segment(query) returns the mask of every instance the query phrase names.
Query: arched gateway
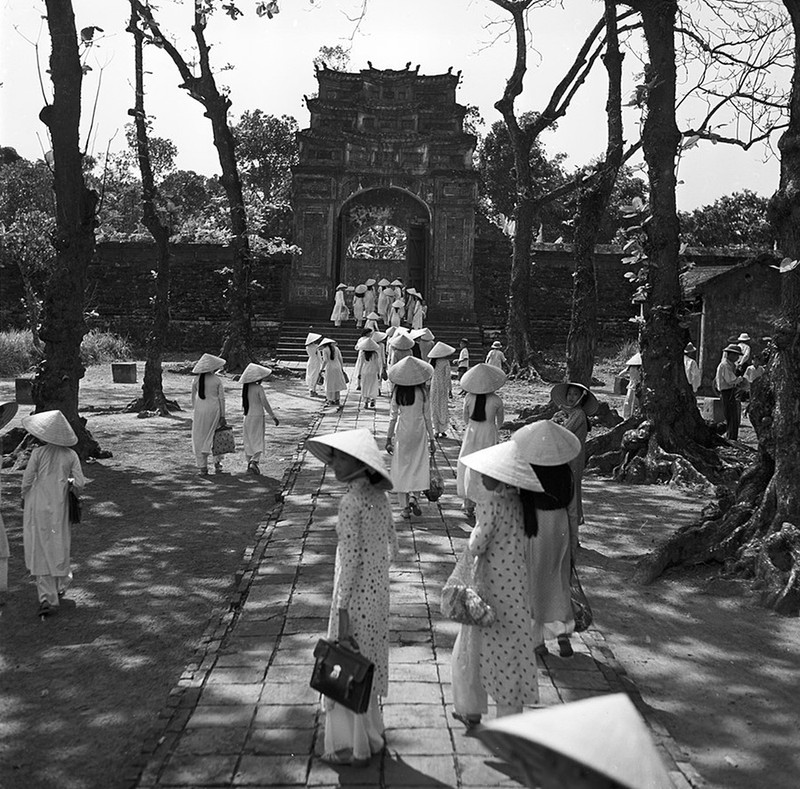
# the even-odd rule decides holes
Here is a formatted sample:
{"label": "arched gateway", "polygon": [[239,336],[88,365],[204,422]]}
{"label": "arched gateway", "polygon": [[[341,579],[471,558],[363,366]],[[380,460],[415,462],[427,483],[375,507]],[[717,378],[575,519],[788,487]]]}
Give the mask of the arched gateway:
{"label": "arched gateway", "polygon": [[420,75],[418,69],[378,70],[370,67],[357,73],[318,69],[319,96],[305,99],[311,115],[310,127],[299,132],[299,164],[293,169],[294,201],[294,241],[303,251],[293,260],[288,316],[322,318],[332,305],[334,288],[339,281],[354,285],[370,277],[399,277],[422,292],[439,320],[470,322],[474,320],[472,265],[477,176],[471,164],[476,138],[462,130],[466,108],[455,101],[460,74]]}

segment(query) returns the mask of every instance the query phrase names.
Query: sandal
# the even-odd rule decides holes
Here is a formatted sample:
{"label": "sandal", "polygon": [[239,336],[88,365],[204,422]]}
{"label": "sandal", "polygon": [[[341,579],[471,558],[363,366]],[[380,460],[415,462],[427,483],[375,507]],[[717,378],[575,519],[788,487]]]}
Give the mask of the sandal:
{"label": "sandal", "polygon": [[421,516],[421,509],[416,498],[417,497],[411,497],[410,502],[410,507],[414,515]]}
{"label": "sandal", "polygon": [[481,724],[481,715],[464,715],[453,710],[452,709],[451,715],[454,719],[462,723],[467,729],[468,732]]}
{"label": "sandal", "polygon": [[405,520],[410,520],[411,514],[410,507],[406,507],[402,509],[401,513],[401,517]]}
{"label": "sandal", "polygon": [[557,637],[557,641],[559,646],[559,655],[564,658],[570,658],[575,654],[568,635],[562,634]]}

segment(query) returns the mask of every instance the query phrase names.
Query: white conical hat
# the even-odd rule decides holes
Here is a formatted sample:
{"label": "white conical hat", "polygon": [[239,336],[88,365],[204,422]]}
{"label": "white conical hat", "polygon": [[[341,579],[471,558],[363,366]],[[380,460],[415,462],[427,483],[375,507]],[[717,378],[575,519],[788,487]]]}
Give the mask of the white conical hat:
{"label": "white conical hat", "polygon": [[323,335],[317,333],[309,332],[305,340],[304,345],[307,345],[311,344],[316,343],[323,339]]}
{"label": "white conical hat", "polygon": [[376,284],[376,280],[373,278],[367,278],[369,279],[365,280],[365,285],[368,287],[373,286]]}
{"label": "white conical hat", "polygon": [[375,330],[371,336],[372,340],[377,343],[380,343],[386,340],[388,335],[384,332]]}
{"label": "white conical hat", "polygon": [[418,340],[433,341],[435,338],[433,334],[429,328],[425,327],[420,329],[412,330],[409,334],[414,340]]}
{"label": "white conical hat", "polygon": [[453,354],[456,352],[456,348],[444,342],[438,341],[432,348],[428,355],[428,359],[439,358],[444,358]]}
{"label": "white conical hat", "polygon": [[204,353],[197,362],[192,371],[193,374],[199,374],[211,372],[215,372],[223,368],[226,364],[226,360],[220,357],[212,355],[213,354]]}
{"label": "white conical hat", "polygon": [[331,464],[333,456],[333,449],[337,449],[357,459],[382,476],[384,480],[379,487],[383,489],[392,489],[391,477],[384,465],[380,450],[371,432],[366,428],[360,428],[311,438],[307,440],[306,447],[311,453],[326,464]]}
{"label": "white conical hat", "polygon": [[320,347],[331,344],[336,344],[336,340],[326,337],[319,342]]}
{"label": "white conical hat", "polygon": [[480,728],[476,736],[512,766],[520,768],[530,781],[547,769],[552,777],[561,779],[560,786],[592,787],[600,776],[628,789],[670,789],[674,787],[646,724],[626,694],[617,693],[554,706],[550,708],[499,718]]}
{"label": "white conical hat", "polygon": [[569,381],[557,384],[551,389],[551,399],[557,406],[562,407],[567,406],[566,399],[567,390],[571,385],[582,390],[584,394],[581,406],[587,416],[591,416],[597,413],[600,404],[596,397],[588,388],[581,384]]}
{"label": "white conical hat", "polygon": [[16,414],[18,409],[18,403],[11,401],[13,402],[7,402],[0,405],[0,429],[10,422]]}
{"label": "white conical hat", "polygon": [[460,457],[460,461],[469,468],[512,486],[539,492],[545,490],[528,462],[524,460],[515,441],[506,441]]}
{"label": "white conical hat", "polygon": [[356,344],[355,349],[361,351],[370,351],[375,352],[379,351],[379,347],[375,341],[370,337],[365,337],[359,338],[359,340]]}
{"label": "white conical hat", "polygon": [[396,279],[390,283],[391,285],[396,286],[401,286],[404,284],[403,283],[400,279]]}
{"label": "white conical hat", "polygon": [[363,294],[367,292],[367,286],[364,284],[360,284],[355,287],[354,292],[357,294]]}
{"label": "white conical hat", "polygon": [[642,360],[641,353],[638,352],[631,356],[626,363],[626,366],[642,366]]}
{"label": "white conical hat", "polygon": [[406,289],[406,293],[409,295],[417,295],[417,291],[414,287],[410,287]]}
{"label": "white conical hat", "polygon": [[414,340],[410,337],[408,333],[397,331],[392,337],[388,344],[394,348],[401,350],[408,350],[414,347]]}
{"label": "white conical hat", "polygon": [[394,384],[406,386],[413,386],[422,384],[430,380],[433,374],[433,367],[429,364],[413,356],[407,356],[389,367],[387,373],[389,380]]}
{"label": "white conical hat", "polygon": [[243,385],[264,379],[272,375],[272,369],[253,363],[247,365],[238,382]]}
{"label": "white conical hat", "polygon": [[502,387],[506,380],[507,376],[500,368],[484,363],[479,363],[467,371],[460,380],[461,387],[466,391],[473,394],[487,394],[495,391]]}
{"label": "white conical hat", "polygon": [[61,446],[74,446],[77,442],[77,436],[64,415],[60,410],[51,410],[24,417],[22,421],[23,427],[31,434],[45,442]]}
{"label": "white conical hat", "polygon": [[384,278],[382,278],[377,284],[382,287],[385,287],[390,285],[391,284],[388,279]]}
{"label": "white conical hat", "polygon": [[336,290],[347,290],[348,286],[344,283],[339,283],[336,287],[335,291]]}
{"label": "white conical hat", "polygon": [[686,354],[696,352],[696,347],[692,344],[694,343],[689,342],[685,347],[684,350],[684,354]]}
{"label": "white conical hat", "polygon": [[392,304],[391,306],[396,308],[403,307],[405,302],[400,299],[396,299]]}
{"label": "white conical hat", "polygon": [[365,317],[369,320],[373,320],[376,321],[381,319],[380,315],[374,311],[372,311]]}
{"label": "white conical hat", "polygon": [[540,420],[521,428],[512,435],[512,440],[519,446],[521,454],[529,463],[545,466],[554,466],[566,463],[578,456],[581,450],[581,442],[571,431],[549,420]]}

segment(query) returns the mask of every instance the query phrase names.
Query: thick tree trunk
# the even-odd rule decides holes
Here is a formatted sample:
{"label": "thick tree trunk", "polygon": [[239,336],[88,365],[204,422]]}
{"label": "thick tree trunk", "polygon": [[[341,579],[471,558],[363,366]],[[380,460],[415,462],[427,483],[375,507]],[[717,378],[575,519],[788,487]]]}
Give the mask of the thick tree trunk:
{"label": "thick tree trunk", "polygon": [[52,45],[50,73],[54,89],[53,103],[42,110],[39,117],[49,127],[54,157],[54,186],[56,197],[56,227],[53,242],[56,253],[56,264],[44,288],[42,334],[45,357],[39,366],[32,390],[37,412],[56,409],[63,412],[78,436],[76,449],[81,457],[100,456],[101,451],[78,414],[79,382],[85,371],[80,358],[80,345],[86,330],[83,311],[88,265],[94,255],[97,195],[86,188],[82,170],[82,156],[79,145],[82,73],[72,3],[64,0],[46,0],[47,18]]}
{"label": "thick tree trunk", "polygon": [[570,325],[567,342],[566,361],[566,380],[575,381],[589,387],[591,383],[596,348],[597,326],[597,287],[594,260],[594,249],[622,161],[623,151],[621,100],[621,73],[622,55],[619,49],[617,30],[617,9],[614,0],[606,0],[606,53],[603,58],[608,75],[609,88],[606,108],[608,139],[605,160],[598,165],[596,173],[578,193],[573,254],[575,265]]}
{"label": "thick tree trunk", "polygon": [[[514,236],[510,277],[506,334],[507,338],[507,354],[510,368],[514,373],[524,372],[533,367],[535,359],[535,352],[530,338],[529,323],[531,251],[534,222],[534,212],[529,200],[522,198],[518,195],[518,202],[515,216],[516,226]],[[529,166],[523,165],[523,169],[530,171]]]}
{"label": "thick tree trunk", "polygon": [[172,233],[171,228],[161,221],[156,206],[158,195],[151,163],[146,116],[144,105],[144,77],[143,56],[144,36],[139,24],[135,3],[131,3],[131,18],[129,29],[134,38],[135,107],[130,113],[134,118],[136,131],[137,153],[142,182],[143,223],[154,239],[157,251],[155,290],[153,302],[153,323],[147,338],[144,377],[141,398],[130,405],[128,410],[145,411],[155,411],[164,416],[178,407],[176,402],[168,403],[163,390],[162,357],[169,329],[170,307],[171,251],[169,239]]}

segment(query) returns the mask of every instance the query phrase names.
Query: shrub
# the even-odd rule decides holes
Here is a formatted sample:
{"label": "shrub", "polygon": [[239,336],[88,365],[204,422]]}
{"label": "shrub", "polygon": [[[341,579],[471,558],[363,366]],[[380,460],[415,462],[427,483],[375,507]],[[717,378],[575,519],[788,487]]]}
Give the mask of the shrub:
{"label": "shrub", "polygon": [[39,358],[33,344],[32,333],[28,330],[8,330],[0,332],[0,376],[7,377],[18,377],[31,369],[37,362]]}
{"label": "shrub", "polygon": [[[31,370],[39,360],[39,356],[34,347],[31,332],[27,330],[7,330],[0,333],[0,377],[17,377]],[[81,361],[86,367],[106,362],[130,360],[132,356],[132,350],[127,340],[115,334],[92,329],[84,336],[81,346]]]}

